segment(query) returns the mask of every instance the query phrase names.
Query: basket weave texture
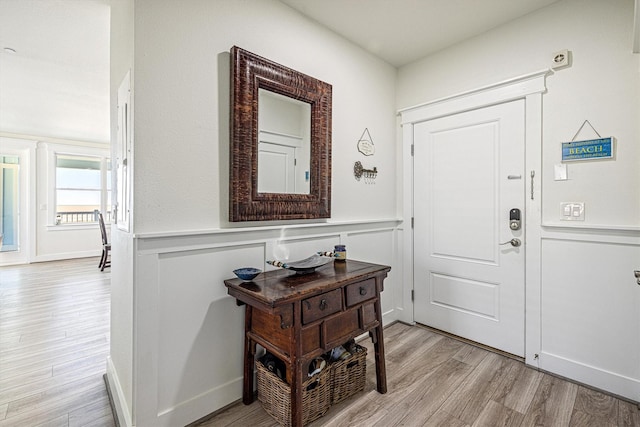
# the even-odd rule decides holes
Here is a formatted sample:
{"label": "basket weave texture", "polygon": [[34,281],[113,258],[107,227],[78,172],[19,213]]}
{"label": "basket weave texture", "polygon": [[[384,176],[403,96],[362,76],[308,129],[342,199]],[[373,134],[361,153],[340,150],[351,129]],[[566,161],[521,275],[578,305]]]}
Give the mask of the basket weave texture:
{"label": "basket weave texture", "polygon": [[[291,427],[291,389],[289,385],[265,367],[260,361],[256,361],[257,374],[258,398],[266,412],[283,426]],[[325,369],[302,383],[302,399],[303,425],[308,424],[326,413],[331,405],[331,392],[330,383],[331,373],[330,369]],[[318,384],[310,390],[306,388],[317,380]]]}
{"label": "basket weave texture", "polygon": [[355,347],[359,350],[346,359],[337,361],[330,365],[331,379],[331,403],[334,404],[344,400],[364,389],[366,381],[366,360],[367,352],[366,348],[356,344]]}

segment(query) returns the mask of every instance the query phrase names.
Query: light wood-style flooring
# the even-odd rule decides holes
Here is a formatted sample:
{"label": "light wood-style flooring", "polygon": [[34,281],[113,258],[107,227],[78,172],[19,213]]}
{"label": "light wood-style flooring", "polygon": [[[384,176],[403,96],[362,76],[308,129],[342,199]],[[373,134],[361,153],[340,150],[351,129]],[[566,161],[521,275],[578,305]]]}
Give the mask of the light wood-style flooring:
{"label": "light wood-style flooring", "polygon": [[[329,412],[308,426],[354,427],[435,426],[457,427],[470,426],[564,426],[587,427],[640,426],[640,412],[637,405],[527,367],[522,362],[443,335],[424,327],[397,323],[385,329],[388,393],[383,396],[376,392],[372,347],[369,339],[360,343],[368,347],[367,364],[367,383],[363,392],[331,408]],[[220,412],[210,419],[195,425],[201,427],[249,426],[256,427],[274,427],[279,425],[262,408],[257,401],[248,406],[238,403]]]}
{"label": "light wood-style flooring", "polygon": [[[375,374],[370,339],[362,342],[368,349],[367,384],[363,392],[331,408],[329,412],[309,426],[364,426],[368,427],[419,426],[640,426],[640,411],[636,405],[529,368],[521,362],[448,337],[423,327],[397,323],[385,329],[385,338],[389,392],[382,396],[375,391]],[[99,272],[97,258],[8,267],[0,267],[0,427],[73,426],[115,426],[103,378],[109,347],[109,269]],[[198,426],[274,427],[279,425],[255,402],[247,407],[238,402]]]}
{"label": "light wood-style flooring", "polygon": [[99,258],[40,263],[18,266],[0,267],[0,427],[33,427],[40,426],[57,427],[94,426],[109,427],[115,425],[103,378],[106,368],[106,359],[109,351],[110,277],[109,268],[100,273],[98,266]]}

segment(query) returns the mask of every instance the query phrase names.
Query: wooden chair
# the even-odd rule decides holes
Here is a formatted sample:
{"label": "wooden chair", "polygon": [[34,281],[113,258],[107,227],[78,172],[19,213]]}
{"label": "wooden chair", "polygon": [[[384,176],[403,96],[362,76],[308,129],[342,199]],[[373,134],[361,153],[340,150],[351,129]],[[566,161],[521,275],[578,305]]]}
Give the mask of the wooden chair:
{"label": "wooden chair", "polygon": [[110,267],[110,258],[109,253],[111,249],[111,244],[109,243],[103,216],[101,212],[96,211],[98,217],[102,239],[102,243],[103,247],[102,250],[102,254],[99,265],[100,270],[103,271],[106,267]]}

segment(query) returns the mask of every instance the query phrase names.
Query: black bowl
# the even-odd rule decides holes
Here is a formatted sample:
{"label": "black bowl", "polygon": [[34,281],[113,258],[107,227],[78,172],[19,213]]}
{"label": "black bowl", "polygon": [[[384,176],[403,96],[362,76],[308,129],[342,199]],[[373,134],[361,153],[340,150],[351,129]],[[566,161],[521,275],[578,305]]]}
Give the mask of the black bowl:
{"label": "black bowl", "polygon": [[243,280],[248,281],[252,280],[262,272],[262,270],[256,268],[247,267],[234,270],[233,273],[238,277]]}

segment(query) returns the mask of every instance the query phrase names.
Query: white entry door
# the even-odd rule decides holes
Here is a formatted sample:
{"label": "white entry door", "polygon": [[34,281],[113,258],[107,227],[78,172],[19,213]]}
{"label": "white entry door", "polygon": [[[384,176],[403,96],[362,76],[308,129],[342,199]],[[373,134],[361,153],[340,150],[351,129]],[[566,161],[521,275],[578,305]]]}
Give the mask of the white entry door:
{"label": "white entry door", "polygon": [[[415,321],[519,356],[524,356],[525,304],[524,273],[525,254],[524,215],[525,209],[524,140],[524,100],[519,100],[415,124],[414,131],[414,266]],[[522,227],[514,231],[510,226],[511,209],[519,209]]]}

